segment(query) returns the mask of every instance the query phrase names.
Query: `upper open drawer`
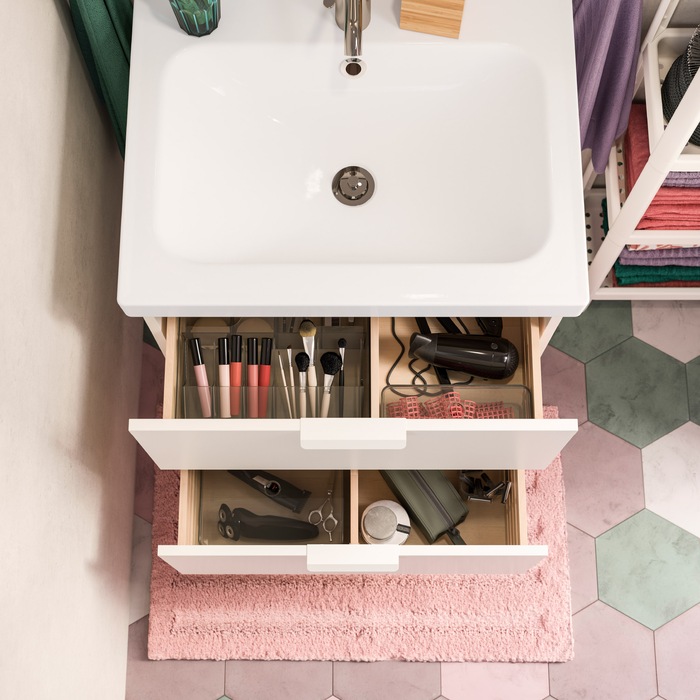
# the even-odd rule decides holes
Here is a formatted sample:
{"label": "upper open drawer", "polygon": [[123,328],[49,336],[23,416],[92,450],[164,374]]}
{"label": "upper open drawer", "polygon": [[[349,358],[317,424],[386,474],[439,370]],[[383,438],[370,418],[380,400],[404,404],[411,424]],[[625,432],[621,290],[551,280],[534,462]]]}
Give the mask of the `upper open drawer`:
{"label": "upper open drawer", "polygon": [[[285,373],[286,390],[282,385],[277,349],[281,345],[286,364],[286,347],[294,336],[271,327],[270,334],[274,341],[268,416],[275,404],[279,418],[183,418],[189,394],[196,394],[197,388],[186,388],[193,372],[187,343],[194,334],[226,335],[231,327],[227,322],[219,328],[210,320],[198,327],[194,321],[171,319],[167,326],[165,419],[130,420],[130,431],[161,469],[238,469],[242,468],[309,469],[426,469],[485,469],[490,468],[533,469],[546,467],[578,429],[576,420],[543,420],[537,326],[529,319],[505,319],[504,335],[518,350],[519,366],[508,380],[475,379],[467,388],[455,387],[465,399],[458,406],[494,406],[484,399],[523,386],[517,402],[511,406],[507,397],[504,410],[496,415],[529,417],[410,419],[386,409],[397,395],[410,398],[417,391],[408,387],[413,376],[405,352],[396,366],[391,369],[400,354],[399,338],[405,345],[416,328],[413,319],[397,319],[393,330],[390,319],[383,318],[326,333],[326,343],[336,342],[338,333],[362,335],[366,342],[357,342],[347,366],[343,417],[338,417],[338,381],[332,387],[333,408],[326,418],[299,415],[299,395],[293,410],[288,402],[289,375]],[[316,416],[322,403],[323,375],[321,371],[316,392]],[[212,350],[207,377],[216,377],[216,356]],[[442,401],[439,391],[429,391],[438,398],[420,397],[420,401]],[[245,387],[241,388],[241,413],[245,413]],[[213,383],[209,390],[212,399],[220,388]],[[388,399],[384,389],[389,384],[395,389]],[[428,373],[420,375],[428,381],[438,381]]]}

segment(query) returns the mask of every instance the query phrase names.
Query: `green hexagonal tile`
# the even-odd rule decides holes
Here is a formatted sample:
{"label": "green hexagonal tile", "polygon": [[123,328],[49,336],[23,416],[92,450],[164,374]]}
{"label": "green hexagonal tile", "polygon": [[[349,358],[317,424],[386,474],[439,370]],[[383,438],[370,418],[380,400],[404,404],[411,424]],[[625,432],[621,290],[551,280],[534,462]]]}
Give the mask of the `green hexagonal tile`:
{"label": "green hexagonal tile", "polygon": [[557,329],[550,342],[552,346],[581,361],[587,362],[632,336],[633,332],[631,306],[629,301],[607,301],[603,302],[592,302],[586,310],[577,318],[564,318]]}
{"label": "green hexagonal tile", "polygon": [[596,539],[599,599],[644,625],[655,630],[700,602],[700,539],[645,509]]}
{"label": "green hexagonal tile", "polygon": [[586,377],[589,420],[599,426],[641,448],[678,427],[688,420],[688,403],[685,364],[635,338],[631,338],[598,356],[586,365]]}
{"label": "green hexagonal tile", "polygon": [[700,424],[700,357],[693,360],[686,365],[688,394],[689,398],[689,409],[690,419],[695,423]]}

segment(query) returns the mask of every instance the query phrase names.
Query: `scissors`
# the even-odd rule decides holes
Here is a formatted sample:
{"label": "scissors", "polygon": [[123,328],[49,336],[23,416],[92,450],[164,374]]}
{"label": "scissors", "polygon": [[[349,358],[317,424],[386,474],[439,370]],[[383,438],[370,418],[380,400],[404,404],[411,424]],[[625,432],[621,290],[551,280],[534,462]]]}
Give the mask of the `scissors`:
{"label": "scissors", "polygon": [[[318,508],[309,512],[308,518],[308,522],[314,525],[320,525],[329,535],[329,539],[332,543],[332,533],[338,524],[338,520],[333,515],[334,509],[332,499],[335,483],[335,478],[336,474],[334,471],[333,479],[327,491],[327,497]],[[328,514],[324,516],[324,510],[328,504],[329,509]]]}

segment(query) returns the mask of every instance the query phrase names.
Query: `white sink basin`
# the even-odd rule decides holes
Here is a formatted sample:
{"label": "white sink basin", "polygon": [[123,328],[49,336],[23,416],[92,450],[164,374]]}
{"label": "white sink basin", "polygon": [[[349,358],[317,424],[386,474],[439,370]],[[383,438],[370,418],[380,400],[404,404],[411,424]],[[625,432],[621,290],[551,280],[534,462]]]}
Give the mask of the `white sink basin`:
{"label": "white sink basin", "polygon": [[[325,315],[576,315],[588,302],[571,16],[571,8],[557,0],[539,2],[468,0],[459,41],[399,30],[394,4],[375,0],[371,21],[363,36],[363,72],[353,79],[342,72],[343,35],[320,0],[259,0],[236,3],[224,0],[219,29],[201,40],[182,33],[164,0],[136,0],[118,299],[125,312],[135,315],[304,314]],[[375,179],[375,193],[360,206],[344,206],[332,193],[332,177],[345,166],[365,167]]]}

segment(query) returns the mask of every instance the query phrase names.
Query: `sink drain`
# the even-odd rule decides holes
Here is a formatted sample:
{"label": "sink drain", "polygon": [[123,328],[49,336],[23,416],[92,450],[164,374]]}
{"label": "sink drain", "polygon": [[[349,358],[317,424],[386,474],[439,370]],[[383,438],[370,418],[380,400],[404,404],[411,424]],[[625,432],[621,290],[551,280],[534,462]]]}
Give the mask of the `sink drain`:
{"label": "sink drain", "polygon": [[364,203],[370,199],[374,192],[375,184],[372,175],[366,170],[358,166],[347,166],[336,173],[332,182],[332,191],[337,200],[346,205],[351,206],[357,206]]}

